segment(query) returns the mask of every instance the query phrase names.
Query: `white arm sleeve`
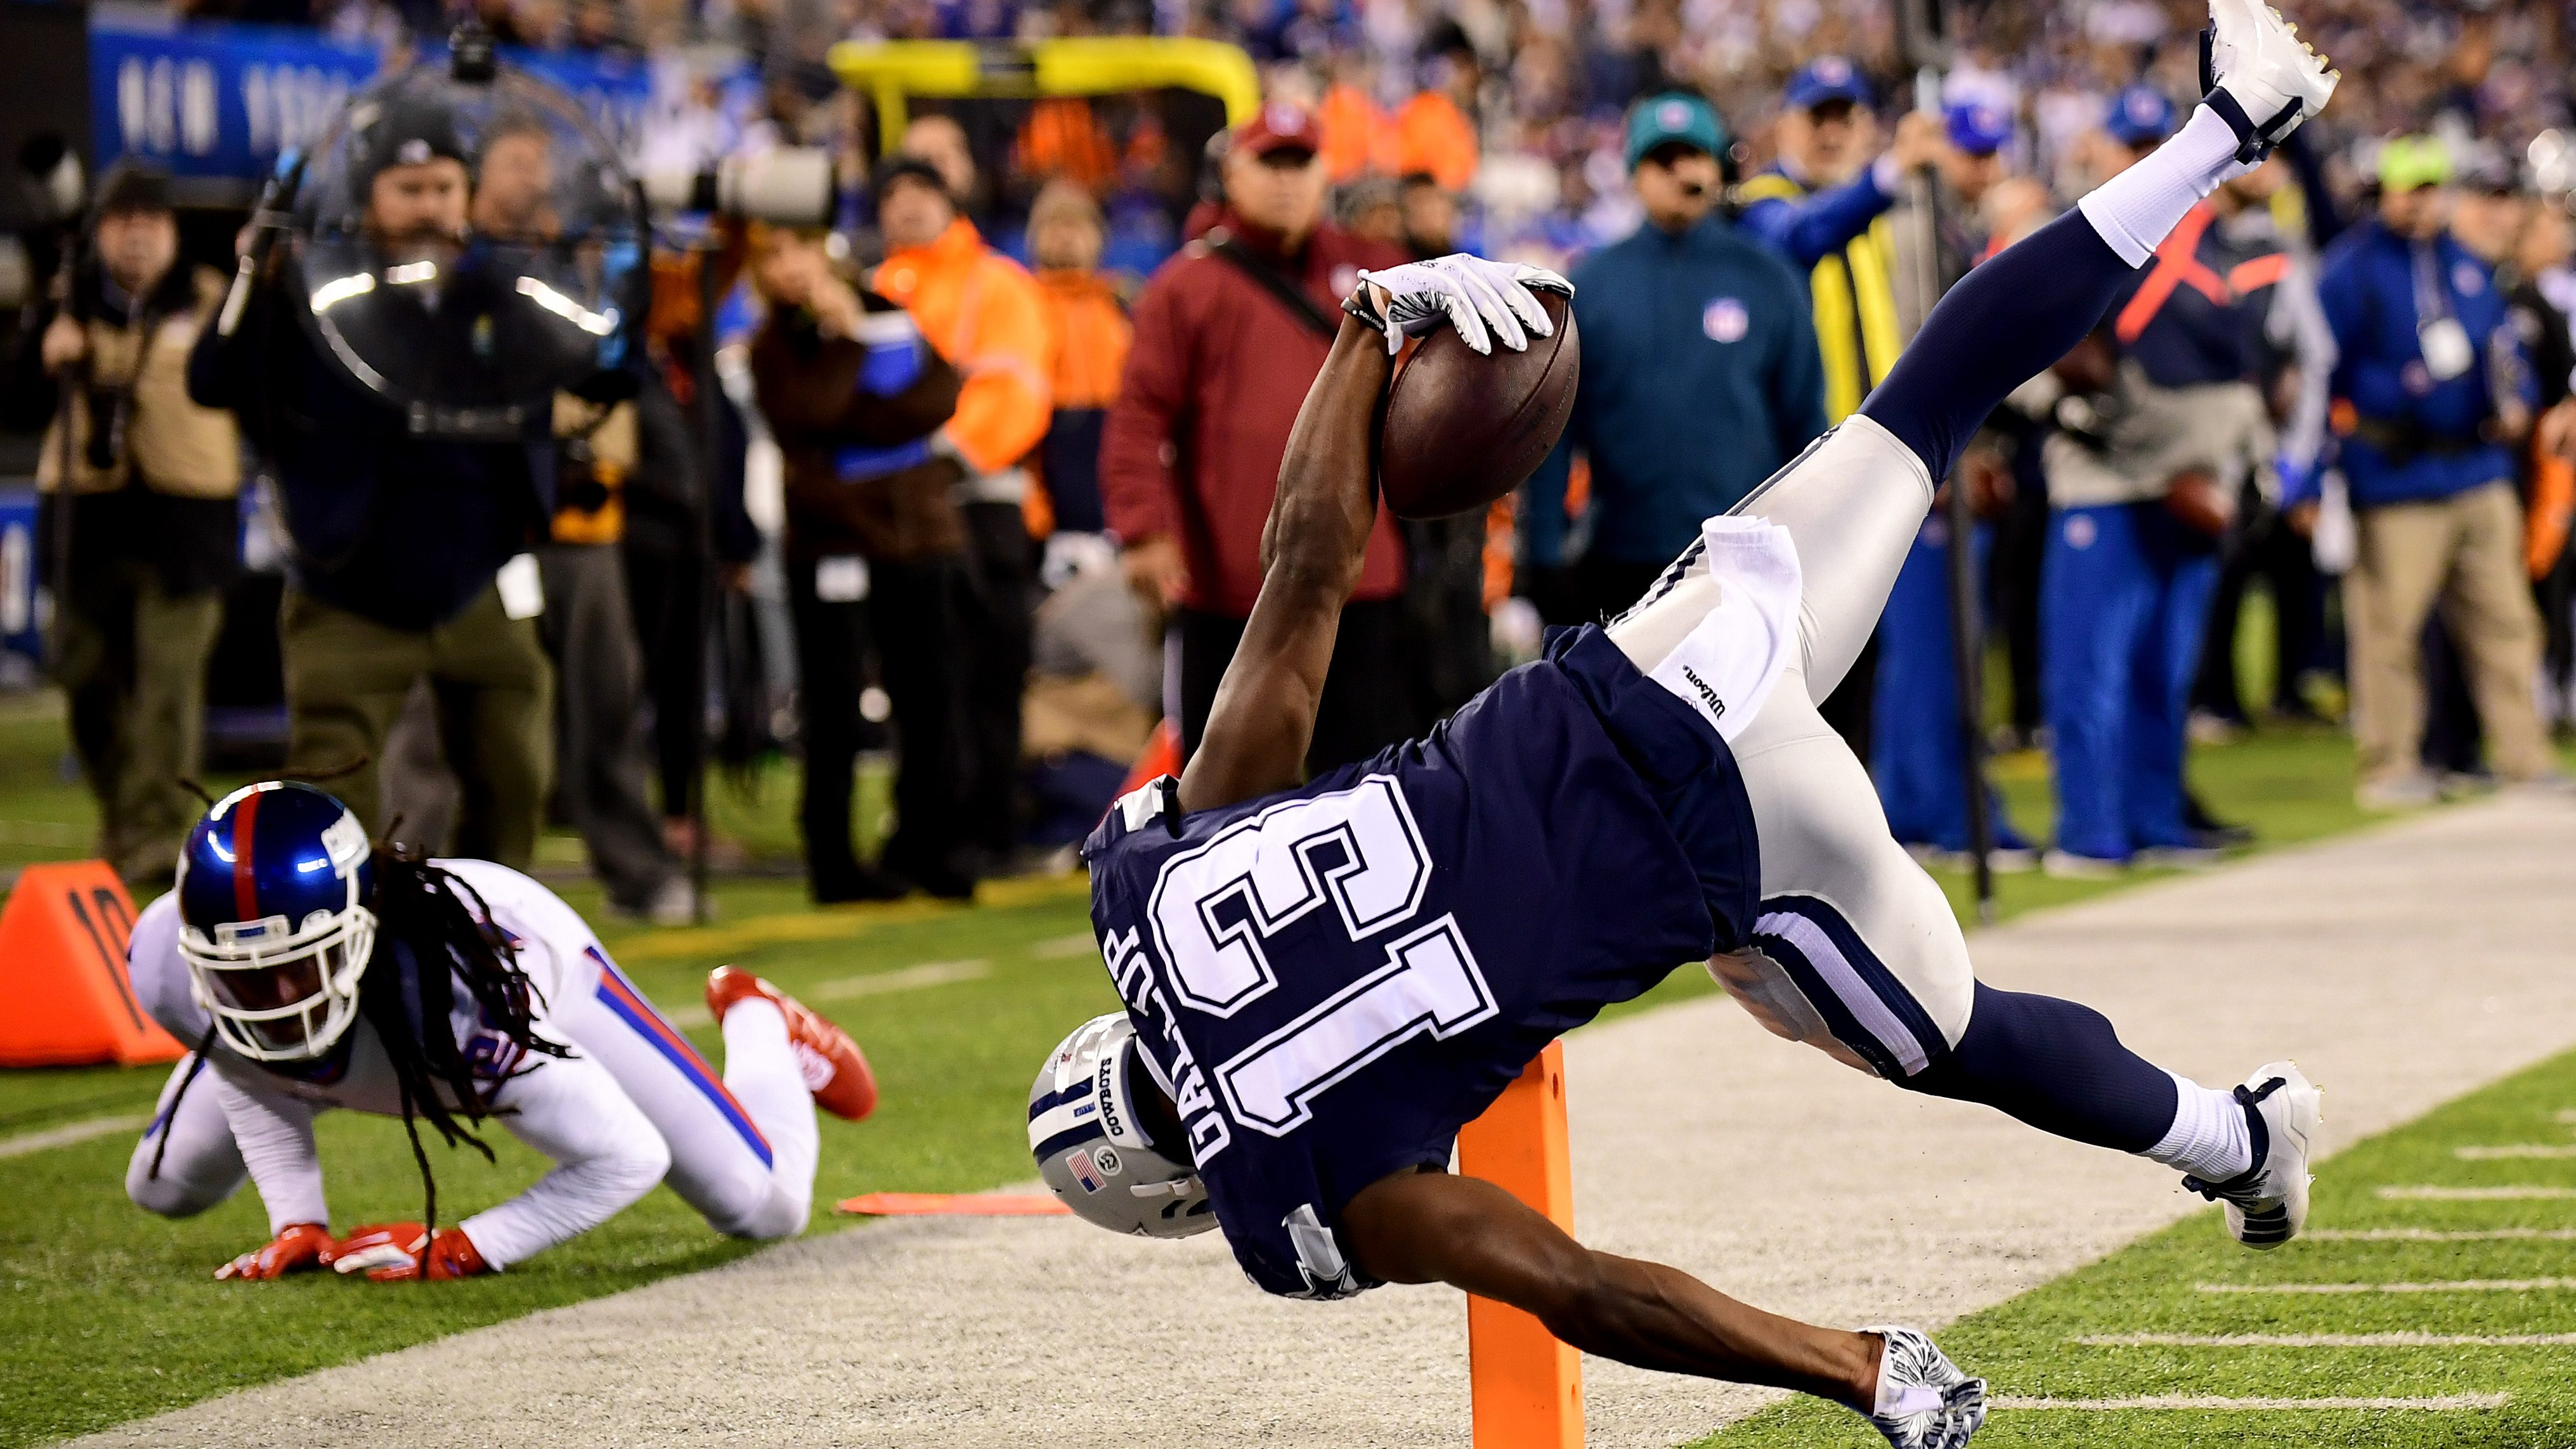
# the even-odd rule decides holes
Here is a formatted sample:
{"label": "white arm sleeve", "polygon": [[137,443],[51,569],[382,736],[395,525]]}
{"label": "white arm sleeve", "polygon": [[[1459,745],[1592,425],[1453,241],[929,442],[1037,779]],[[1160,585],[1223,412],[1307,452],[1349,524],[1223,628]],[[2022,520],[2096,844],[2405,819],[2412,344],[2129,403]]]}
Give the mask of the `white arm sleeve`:
{"label": "white arm sleeve", "polygon": [[535,1067],[509,1080],[496,1098],[497,1119],[515,1136],[558,1165],[521,1195],[467,1219],[460,1225],[487,1263],[498,1267],[517,1262],[599,1225],[649,1191],[670,1169],[670,1150],[647,1118],[596,1060],[578,1055],[568,1058],[537,1058]]}
{"label": "white arm sleeve", "polygon": [[315,1108],[258,1079],[257,1069],[237,1067],[219,1061],[201,1077],[196,1089],[216,1092],[242,1157],[268,1214],[273,1234],[292,1224],[330,1222],[313,1132]]}

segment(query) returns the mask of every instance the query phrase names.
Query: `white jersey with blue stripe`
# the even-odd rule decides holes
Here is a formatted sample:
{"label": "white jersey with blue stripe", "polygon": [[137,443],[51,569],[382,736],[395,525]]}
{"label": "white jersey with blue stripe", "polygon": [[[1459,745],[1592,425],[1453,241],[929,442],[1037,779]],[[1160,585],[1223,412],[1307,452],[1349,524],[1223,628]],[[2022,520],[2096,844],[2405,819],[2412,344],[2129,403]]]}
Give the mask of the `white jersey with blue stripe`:
{"label": "white jersey with blue stripe", "polygon": [[[512,940],[533,988],[532,1014],[538,1034],[574,1049],[570,1057],[523,1056],[480,1019],[465,992],[452,1022],[460,1046],[492,1085],[487,1106],[496,1121],[558,1164],[523,1194],[463,1221],[483,1257],[497,1265],[515,1262],[599,1224],[649,1190],[672,1164],[672,1149],[601,1057],[661,1059],[682,1093],[697,1092],[731,1149],[770,1165],[770,1145],[707,1064],[616,969],[581,916],[543,885],[508,867],[472,859],[437,862],[480,895],[493,923]],[[363,1018],[350,1029],[343,1048],[310,1066],[254,1063],[218,1043],[209,1048],[209,1076],[274,1224],[329,1221],[310,1125],[315,1112],[335,1108],[398,1117],[402,1094],[375,1028]],[[130,969],[137,1000],[176,1039],[194,1045],[208,1024],[179,953],[177,898],[166,895],[143,910],[132,935]],[[621,1026],[653,1049],[639,1054],[583,1039]]]}

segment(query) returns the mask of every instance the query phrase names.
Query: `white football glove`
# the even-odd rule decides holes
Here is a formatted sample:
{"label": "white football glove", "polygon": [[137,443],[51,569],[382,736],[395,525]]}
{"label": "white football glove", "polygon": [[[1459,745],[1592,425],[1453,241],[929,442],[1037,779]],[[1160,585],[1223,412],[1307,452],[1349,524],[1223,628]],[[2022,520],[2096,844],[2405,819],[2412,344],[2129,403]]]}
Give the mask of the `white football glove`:
{"label": "white football glove", "polygon": [[1477,354],[1490,354],[1495,339],[1512,351],[1525,350],[1530,336],[1551,337],[1554,328],[1533,293],[1546,290],[1571,297],[1573,285],[1556,272],[1521,264],[1490,261],[1465,254],[1454,254],[1381,271],[1362,271],[1344,310],[1383,331],[1390,355],[1399,350],[1405,337],[1425,334],[1447,322]]}

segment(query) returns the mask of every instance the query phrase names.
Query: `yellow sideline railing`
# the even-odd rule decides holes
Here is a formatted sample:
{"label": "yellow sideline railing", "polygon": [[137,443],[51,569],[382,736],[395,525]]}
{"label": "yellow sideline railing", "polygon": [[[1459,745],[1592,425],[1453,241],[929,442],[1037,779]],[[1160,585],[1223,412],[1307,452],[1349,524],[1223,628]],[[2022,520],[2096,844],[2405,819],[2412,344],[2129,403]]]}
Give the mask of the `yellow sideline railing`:
{"label": "yellow sideline railing", "polygon": [[1237,46],[1205,39],[1160,37],[1072,37],[1026,43],[946,41],[843,42],[832,47],[826,61],[844,87],[870,96],[878,109],[883,147],[892,148],[907,127],[909,98],[1025,98],[1090,95],[1165,88],[1187,89],[1214,96],[1225,105],[1228,126],[1244,123],[1259,105],[1259,81],[1250,58]]}

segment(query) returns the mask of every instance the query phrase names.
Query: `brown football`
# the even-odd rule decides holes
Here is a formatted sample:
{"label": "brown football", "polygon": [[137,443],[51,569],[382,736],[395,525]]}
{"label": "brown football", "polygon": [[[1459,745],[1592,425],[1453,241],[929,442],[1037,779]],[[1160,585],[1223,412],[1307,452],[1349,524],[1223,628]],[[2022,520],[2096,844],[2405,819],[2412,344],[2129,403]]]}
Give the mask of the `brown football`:
{"label": "brown football", "polygon": [[1481,508],[1524,482],[1553,448],[1571,413],[1580,366],[1579,340],[1568,297],[1553,293],[1536,294],[1556,328],[1551,338],[1532,338],[1526,351],[1512,352],[1497,344],[1491,355],[1478,355],[1448,326],[1431,333],[1402,364],[1392,381],[1381,425],[1378,470],[1383,497],[1395,515],[1416,519],[1437,518]]}

